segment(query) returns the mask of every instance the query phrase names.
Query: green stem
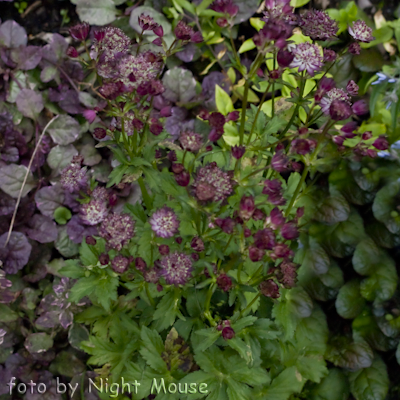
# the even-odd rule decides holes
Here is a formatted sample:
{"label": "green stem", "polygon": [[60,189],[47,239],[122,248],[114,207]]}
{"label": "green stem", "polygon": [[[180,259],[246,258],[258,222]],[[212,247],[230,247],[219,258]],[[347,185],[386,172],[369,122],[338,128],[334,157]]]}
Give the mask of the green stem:
{"label": "green stem", "polygon": [[283,131],[281,133],[279,137],[279,139],[283,138],[284,136],[290,128],[294,121],[298,113],[300,107],[300,103],[302,99],[304,91],[305,83],[305,81],[304,74],[301,79],[300,89],[299,98],[298,102],[290,120]]}
{"label": "green stem", "polygon": [[255,116],[254,119],[249,136],[247,141],[246,146],[248,146],[250,142],[254,129],[263,104],[270,88],[271,84],[269,84],[261,99],[260,103]]}
{"label": "green stem", "polygon": [[216,284],[214,283],[212,283],[207,293],[207,295],[205,303],[205,308],[204,315],[209,321],[212,327],[217,325],[210,313],[210,304],[212,296],[216,288]]}
{"label": "green stem", "polygon": [[138,183],[140,187],[142,194],[143,199],[146,207],[149,212],[152,208],[152,202],[147,190],[142,176],[138,178]]}
{"label": "green stem", "polygon": [[260,293],[258,293],[248,305],[241,311],[240,316],[242,316],[247,310],[251,308],[253,304],[257,301],[260,296]]}
{"label": "green stem", "polygon": [[287,209],[286,208],[285,216],[287,217],[289,214],[297,198],[303,184],[304,183],[309,170],[309,165],[306,165],[304,169],[300,180],[295,190],[295,192],[293,196],[292,197]]}
{"label": "green stem", "polygon": [[155,304],[154,299],[152,297],[150,293],[149,287],[148,286],[148,282],[145,282],[145,288],[147,297],[148,297],[151,304],[153,307]]}
{"label": "green stem", "polygon": [[241,118],[239,136],[240,134],[240,145],[243,145],[244,133],[246,116],[247,102],[248,93],[249,89],[249,84],[247,80],[246,80],[244,88],[244,92],[242,104],[242,111]]}

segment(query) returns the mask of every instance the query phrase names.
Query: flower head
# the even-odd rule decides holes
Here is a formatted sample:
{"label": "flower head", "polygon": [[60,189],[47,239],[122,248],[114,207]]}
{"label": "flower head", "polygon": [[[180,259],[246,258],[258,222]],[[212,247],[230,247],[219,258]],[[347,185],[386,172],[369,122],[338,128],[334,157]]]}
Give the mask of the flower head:
{"label": "flower head", "polygon": [[151,16],[150,16],[143,13],[139,16],[138,17],[138,22],[140,27],[143,31],[150,30],[154,30],[157,26],[158,25]]}
{"label": "flower head", "polygon": [[86,169],[81,167],[78,163],[73,163],[68,166],[64,168],[61,174],[60,181],[61,184],[64,189],[71,193],[78,192],[81,190],[86,188],[88,182],[88,178],[86,174]]}
{"label": "flower head", "polygon": [[195,43],[199,43],[203,41],[203,38],[200,32],[195,32],[194,29],[181,20],[176,26],[174,31],[176,38],[185,41],[190,41]]}
{"label": "flower head", "polygon": [[121,274],[125,272],[128,268],[130,261],[128,258],[121,255],[117,255],[111,262],[111,266],[114,272]]}
{"label": "flower head", "polygon": [[319,71],[323,64],[323,58],[317,45],[306,42],[298,44],[293,48],[292,52],[294,55],[294,59],[290,66],[292,68],[298,67],[299,72],[306,70],[309,75],[313,76],[315,72]]}
{"label": "flower head", "polygon": [[272,250],[275,245],[275,235],[271,228],[264,228],[266,229],[259,230],[254,236],[254,244],[258,249],[267,250]]}
{"label": "flower head", "polygon": [[163,207],[155,212],[150,219],[149,222],[153,230],[157,236],[165,238],[173,237],[178,231],[179,225],[179,221],[176,215],[172,209],[168,207]]}
{"label": "flower head", "polygon": [[290,0],[266,0],[265,5],[267,10],[264,14],[264,20],[273,19],[278,19],[282,18],[287,20],[291,18],[293,13],[293,8],[290,4]]}
{"label": "flower head", "polygon": [[135,221],[127,214],[111,213],[105,219],[102,223],[99,230],[99,235],[107,241],[107,245],[112,248],[120,251],[125,244],[134,236]]}
{"label": "flower head", "polygon": [[193,152],[199,151],[203,144],[203,139],[201,135],[197,133],[190,131],[186,131],[181,133],[179,140],[184,150],[187,150]]}
{"label": "flower head", "polygon": [[260,283],[259,288],[260,291],[264,296],[273,298],[275,299],[280,297],[279,288],[279,287],[271,278],[267,280]]}
{"label": "flower head", "polygon": [[227,326],[222,329],[222,336],[224,340],[229,340],[235,337],[235,332],[232,327],[228,326]]}
{"label": "flower head", "polygon": [[80,41],[84,41],[87,37],[89,33],[90,27],[88,23],[84,22],[71,27],[69,30],[70,35],[76,40]]}
{"label": "flower head", "polygon": [[[199,169],[192,187],[196,190],[198,186],[201,184],[205,183],[210,186],[214,189],[214,193],[211,199],[216,202],[223,200],[230,195],[233,190],[231,180],[229,174],[223,171],[218,167],[216,163],[211,163],[206,166]],[[197,190],[196,192],[197,197],[199,197]]]}
{"label": "flower head", "polygon": [[357,96],[358,94],[359,86],[353,81],[355,80],[350,80],[347,85],[346,88],[348,92],[351,96]]}
{"label": "flower head", "polygon": [[219,288],[225,292],[229,291],[232,287],[232,281],[230,277],[228,275],[224,274],[220,274],[217,279],[217,284]]}
{"label": "flower head", "polygon": [[332,62],[336,60],[337,56],[335,51],[331,49],[328,49],[324,48],[323,52],[324,62]]}
{"label": "flower head", "polygon": [[79,215],[83,223],[87,225],[96,225],[104,220],[108,214],[109,210],[108,211],[108,206],[106,202],[100,199],[92,199],[89,203],[81,204],[79,210]]}
{"label": "flower head", "polygon": [[285,204],[286,200],[283,198],[282,191],[282,183],[278,180],[277,179],[271,180],[268,179],[264,181],[264,187],[262,193],[268,195],[268,201],[272,204],[277,205],[281,205]]}
{"label": "flower head", "polygon": [[342,89],[337,88],[333,88],[327,92],[325,97],[322,99],[320,103],[322,111],[327,115],[329,114],[329,110],[331,105],[334,100],[338,100],[343,101],[349,104],[350,106],[350,99],[346,92]]}
{"label": "flower head", "polygon": [[349,53],[355,55],[359,55],[361,52],[361,48],[359,44],[360,43],[354,42],[350,44],[349,49]]}
{"label": "flower head", "polygon": [[345,101],[341,100],[333,100],[331,104],[329,109],[329,113],[332,119],[336,121],[348,119],[352,114],[353,112],[351,107],[349,103]]}
{"label": "flower head", "polygon": [[235,4],[234,4],[232,0],[214,0],[212,4],[208,7],[211,9],[215,11],[220,13],[227,14],[232,17],[236,16],[239,10],[239,7]]}
{"label": "flower head", "polygon": [[355,40],[363,42],[368,43],[374,40],[375,39],[372,35],[372,28],[368,27],[364,21],[362,20],[358,20],[354,22],[353,21],[353,25],[348,27],[348,30],[350,34]]}
{"label": "flower head", "polygon": [[232,152],[232,156],[236,159],[240,159],[244,155],[246,150],[245,146],[244,146],[237,145],[233,146],[231,150]]}
{"label": "flower head", "polygon": [[182,253],[175,252],[166,256],[161,260],[160,264],[161,270],[161,274],[165,279],[167,284],[180,285],[178,284],[184,285],[188,281],[191,276],[192,268],[192,261],[186,254]]}
{"label": "flower head", "polygon": [[310,37],[314,40],[325,40],[330,39],[336,36],[338,29],[336,21],[329,17],[329,16],[326,12],[317,10],[310,10],[301,17],[300,24],[303,34]]}

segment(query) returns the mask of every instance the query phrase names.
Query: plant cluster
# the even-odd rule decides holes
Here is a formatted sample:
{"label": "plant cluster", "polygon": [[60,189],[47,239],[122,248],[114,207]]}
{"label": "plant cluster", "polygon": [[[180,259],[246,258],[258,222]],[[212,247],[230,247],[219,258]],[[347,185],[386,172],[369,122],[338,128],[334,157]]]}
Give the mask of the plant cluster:
{"label": "plant cluster", "polygon": [[[192,2],[175,0],[160,12],[146,5],[129,9],[130,17],[104,27],[91,27],[86,21],[70,28],[71,43],[56,33],[45,47],[27,45],[26,31],[12,20],[0,24],[2,88],[0,186],[1,191],[0,252],[3,270],[0,281],[0,326],[2,374],[0,393],[6,395],[10,376],[24,383],[44,373],[48,384],[59,374],[83,383],[85,379],[142,382],[131,398],[284,399],[346,399],[351,394],[358,400],[385,399],[390,382],[382,353],[396,349],[400,335],[395,296],[398,278],[391,248],[397,245],[399,229],[397,165],[389,145],[397,139],[398,107],[376,107],[389,101],[386,89],[397,93],[397,65],[385,67],[377,82],[373,70],[360,80],[353,76],[337,79],[337,72],[346,61],[356,65],[366,48],[390,39],[358,17],[357,7],[352,2],[342,11],[296,10],[288,0],[266,0],[250,22],[254,30],[237,45],[239,24],[253,16],[259,5],[223,0]],[[151,393],[153,378],[161,379],[177,393]],[[206,384],[208,393],[188,393],[190,385]],[[370,103],[361,95],[376,81]],[[86,371],[84,353],[89,354],[88,364],[96,367],[95,373]],[[107,394],[85,393],[87,397],[109,398]],[[190,68],[193,61],[200,62],[203,71]],[[391,22],[390,40],[397,27]],[[371,203],[373,211],[361,212]],[[353,319],[351,327],[342,320]],[[54,392],[49,398],[63,398]]]}

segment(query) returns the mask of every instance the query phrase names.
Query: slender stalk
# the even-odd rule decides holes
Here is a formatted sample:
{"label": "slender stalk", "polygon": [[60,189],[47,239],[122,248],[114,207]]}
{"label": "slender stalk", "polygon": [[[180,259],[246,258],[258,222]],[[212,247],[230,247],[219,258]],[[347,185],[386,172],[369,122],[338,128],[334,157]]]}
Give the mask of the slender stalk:
{"label": "slender stalk", "polygon": [[261,108],[269,91],[271,84],[269,84],[267,88],[262,97],[256,113],[250,132],[246,145],[247,146],[249,145],[254,129],[256,125],[257,120],[261,110]]}
{"label": "slender stalk", "polygon": [[45,127],[42,132],[42,133],[39,138],[36,145],[27,168],[27,171],[24,178],[17,200],[12,218],[6,241],[4,247],[6,247],[9,241],[15,221],[17,213],[18,208],[22,197],[23,190],[25,186],[31,167],[41,142],[48,128],[51,124],[53,122],[60,116],[58,115],[57,115],[51,119]]}
{"label": "slender stalk", "polygon": [[240,127],[239,136],[240,134],[240,145],[243,145],[244,133],[246,116],[247,102],[248,93],[249,89],[249,84],[247,80],[246,80],[244,88],[244,92],[242,104],[242,109]]}
{"label": "slender stalk", "polygon": [[287,217],[289,214],[295,202],[303,184],[309,171],[309,165],[306,165],[304,169],[300,180],[295,190],[295,192],[293,196],[292,197],[287,209],[286,208],[285,216]]}
{"label": "slender stalk", "polygon": [[305,78],[303,73],[300,86],[299,100],[297,104],[290,120],[283,131],[281,133],[279,137],[279,139],[283,138],[284,136],[290,128],[290,127],[293,123],[298,113],[300,107],[300,103],[302,99],[304,93],[305,83]]}
{"label": "slender stalk", "polygon": [[247,310],[251,308],[254,303],[258,300],[261,294],[259,292],[248,305],[241,311],[240,316],[242,316]]}
{"label": "slender stalk", "polygon": [[138,178],[138,183],[140,187],[143,199],[147,210],[151,210],[152,208],[152,202],[147,190],[142,176]]}
{"label": "slender stalk", "polygon": [[208,290],[206,299],[205,304],[205,308],[204,315],[209,321],[212,327],[217,325],[212,316],[211,315],[209,308],[210,308],[210,304],[212,296],[216,288],[216,284],[214,282],[212,285],[211,283],[209,290]]}

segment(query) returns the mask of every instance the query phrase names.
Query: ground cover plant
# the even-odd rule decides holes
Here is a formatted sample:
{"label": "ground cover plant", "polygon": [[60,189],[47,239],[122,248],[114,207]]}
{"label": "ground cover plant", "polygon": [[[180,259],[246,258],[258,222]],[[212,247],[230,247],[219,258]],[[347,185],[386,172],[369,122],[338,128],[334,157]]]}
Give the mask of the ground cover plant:
{"label": "ground cover plant", "polygon": [[[342,10],[302,8],[304,1],[269,0],[242,3],[223,0],[196,2],[178,0],[117,7],[121,2],[75,2],[82,22],[69,28],[69,40],[55,32],[44,46],[29,44],[25,29],[13,20],[3,21],[0,27],[2,85],[0,187],[1,191],[0,258],[2,262],[0,314],[1,358],[0,394],[5,398],[39,398],[43,396],[28,382],[45,383],[48,399],[67,398],[56,389],[70,383],[72,398],[241,399],[382,399],[398,397],[396,351],[399,340],[396,261],[399,231],[397,142],[399,134],[397,43],[400,28],[397,21],[382,18],[374,23],[352,2],[343,4]],[[26,393],[17,392],[18,383],[26,384]],[[370,51],[378,56],[367,63]],[[122,381],[136,384],[123,388]]]}

